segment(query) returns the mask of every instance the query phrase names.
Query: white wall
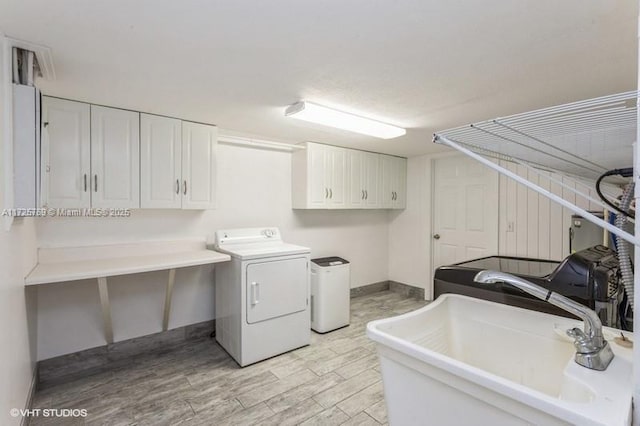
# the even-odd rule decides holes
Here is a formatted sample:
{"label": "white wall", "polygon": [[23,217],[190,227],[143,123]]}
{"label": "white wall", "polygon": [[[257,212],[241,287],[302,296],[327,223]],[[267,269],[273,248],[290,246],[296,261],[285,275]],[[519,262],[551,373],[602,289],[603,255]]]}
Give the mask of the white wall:
{"label": "white wall", "polygon": [[[351,261],[351,286],[356,287],[389,279],[388,268],[388,212],[383,210],[307,211],[291,209],[291,153],[266,150],[220,144],[218,156],[218,209],[207,211],[138,210],[129,218],[48,218],[37,221],[38,246],[88,245],[119,242],[197,237],[205,238],[219,228],[279,226],[286,241],[312,247],[312,258],[333,255],[341,256]],[[102,326],[96,281],[81,281],[40,286],[38,292],[38,359],[44,359],[105,344]],[[109,279],[115,341],[157,332],[161,330],[163,301],[167,272],[163,271]],[[169,328],[177,327],[214,318],[213,272],[210,266],[178,270]]]}
{"label": "white wall", "polygon": [[[25,292],[24,277],[35,265],[35,227],[32,219],[16,220],[9,231],[5,230],[4,223],[0,226],[0,424],[6,425],[19,424],[21,419],[9,416],[9,409],[14,408],[24,408],[31,384],[35,365],[35,343],[36,331],[34,315],[35,293]],[[10,112],[5,107],[9,95],[6,91],[6,74],[7,59],[2,41],[3,37],[0,31],[0,164],[3,164],[8,155],[4,142],[10,139]],[[0,176],[0,211],[7,207],[5,201],[5,180],[3,167]]]}

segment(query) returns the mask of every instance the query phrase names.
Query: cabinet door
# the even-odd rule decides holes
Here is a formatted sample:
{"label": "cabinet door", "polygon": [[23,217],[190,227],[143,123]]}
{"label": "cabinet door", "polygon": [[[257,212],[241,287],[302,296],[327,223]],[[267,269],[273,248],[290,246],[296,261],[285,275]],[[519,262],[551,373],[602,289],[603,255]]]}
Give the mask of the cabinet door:
{"label": "cabinet door", "polygon": [[166,117],[144,114],[140,115],[140,149],[141,153],[140,182],[141,208],[181,208],[181,171],[182,125],[180,120]]}
{"label": "cabinet door", "polygon": [[346,192],[347,170],[347,162],[346,149],[334,147],[329,147],[326,151],[326,174],[325,174],[328,190],[328,207],[333,208],[346,208]]}
{"label": "cabinet door", "polygon": [[215,209],[216,177],[217,170],[216,163],[217,135],[217,128],[213,126],[190,122],[182,122],[182,209]]}
{"label": "cabinet door", "polygon": [[348,168],[348,197],[347,204],[349,208],[363,208],[365,194],[363,180],[365,174],[364,171],[364,160],[362,151],[352,150],[347,150]]}
{"label": "cabinet door", "polygon": [[308,208],[322,208],[327,206],[329,194],[327,178],[327,153],[328,147],[324,145],[309,143],[307,145],[307,154],[308,202]]}
{"label": "cabinet door", "polygon": [[394,200],[394,190],[396,178],[395,167],[395,158],[387,155],[381,155],[380,158],[381,175],[380,184],[380,204],[382,208],[392,208]]}
{"label": "cabinet door", "polygon": [[380,169],[379,162],[380,155],[371,153],[364,153],[365,159],[365,173],[364,177],[365,187],[365,207],[370,208],[380,208],[380,197],[379,193],[380,191],[379,186],[380,182],[379,169]]}
{"label": "cabinet door", "polygon": [[407,191],[406,187],[407,183],[407,160],[403,158],[395,158],[394,177],[394,195],[393,208],[398,209],[402,209],[406,208],[406,197]]}
{"label": "cabinet door", "polygon": [[42,185],[41,189],[42,205],[47,207],[72,208],[87,208],[91,206],[91,194],[88,187],[90,174],[90,108],[89,104],[47,97],[43,97],[42,110],[42,117],[43,127],[42,131],[41,172]]}
{"label": "cabinet door", "polygon": [[140,144],[139,137],[139,113],[131,111],[91,105],[91,171],[92,207],[103,208],[138,208],[140,204],[139,189],[140,164],[139,157]]}

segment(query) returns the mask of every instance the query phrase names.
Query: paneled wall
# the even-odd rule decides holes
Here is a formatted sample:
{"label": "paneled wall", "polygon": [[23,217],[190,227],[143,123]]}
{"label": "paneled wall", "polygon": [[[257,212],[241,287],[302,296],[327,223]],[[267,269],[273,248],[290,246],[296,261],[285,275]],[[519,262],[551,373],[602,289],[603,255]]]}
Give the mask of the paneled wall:
{"label": "paneled wall", "polygon": [[[572,212],[565,208],[510,178],[500,175],[500,212],[499,235],[499,251],[501,255],[542,258],[544,259],[561,260],[569,254],[569,234]],[[504,161],[500,165],[558,195],[582,208],[592,211],[602,211],[602,207],[545,178],[517,164]],[[573,181],[556,174],[546,173],[545,175],[553,177],[595,199],[599,198],[592,186],[580,183],[576,185]],[[614,186],[605,186],[609,191],[617,191]]]}

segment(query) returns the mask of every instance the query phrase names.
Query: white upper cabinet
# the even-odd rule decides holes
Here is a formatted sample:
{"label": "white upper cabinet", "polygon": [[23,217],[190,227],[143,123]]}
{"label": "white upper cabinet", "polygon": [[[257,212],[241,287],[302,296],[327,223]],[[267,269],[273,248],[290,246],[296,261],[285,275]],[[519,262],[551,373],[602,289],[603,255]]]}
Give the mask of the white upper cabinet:
{"label": "white upper cabinet", "polygon": [[142,208],[182,208],[182,164],[181,160],[182,150],[182,120],[147,114],[140,114],[140,144],[141,162],[140,169],[140,195]]}
{"label": "white upper cabinet", "polygon": [[394,201],[393,208],[398,209],[405,209],[407,200],[407,158],[402,158],[396,157],[395,160],[396,164],[395,183],[394,188],[395,196]]}
{"label": "white upper cabinet", "polygon": [[363,188],[365,193],[364,206],[366,208],[381,208],[379,195],[380,173],[379,159],[380,155],[375,153],[365,152],[363,154]]}
{"label": "white upper cabinet", "polygon": [[217,131],[217,127],[209,125],[183,121],[182,126],[182,209],[215,209],[216,177],[217,170],[216,165]]}
{"label": "white upper cabinet", "polygon": [[140,150],[139,113],[131,111],[91,105],[91,138],[92,206],[100,208],[138,208],[140,204],[139,188],[140,162],[139,154]]}
{"label": "white upper cabinet", "polygon": [[[292,156],[292,203],[294,209],[359,209],[404,208],[406,196],[404,188],[406,184],[406,160],[402,158],[314,143],[305,143],[306,149],[294,152]],[[388,161],[390,165],[386,168],[395,172],[387,178],[391,180],[386,184],[387,177],[382,177],[383,169]],[[383,205],[383,185],[388,186],[389,197],[391,201]]]}
{"label": "white upper cabinet", "polygon": [[378,154],[355,150],[348,150],[349,197],[348,204],[348,208],[380,208],[379,201],[379,156]]}
{"label": "white upper cabinet", "polygon": [[380,166],[381,164],[381,175],[380,192],[381,204],[383,208],[402,209],[406,207],[406,159],[387,155],[381,155]]}
{"label": "white upper cabinet", "polygon": [[298,155],[306,155],[306,163],[303,159],[303,164],[307,165],[306,173],[302,171],[306,176],[299,175],[300,180],[307,182],[307,187],[305,191],[307,195],[306,200],[300,200],[300,204],[312,208],[323,208],[327,206],[327,202],[329,195],[327,177],[327,165],[328,161],[327,154],[327,146],[315,144],[307,144],[307,151],[298,152]]}
{"label": "white upper cabinet", "polygon": [[349,183],[348,188],[348,208],[364,208],[365,204],[365,185],[364,181],[366,180],[365,171],[364,156],[365,152],[351,149],[347,150]]}
{"label": "white upper cabinet", "polygon": [[91,206],[91,195],[89,186],[90,172],[90,108],[88,104],[43,96],[42,107],[42,124],[41,177],[42,181],[41,194],[41,202],[43,206],[59,208],[87,208]]}
{"label": "white upper cabinet", "polygon": [[346,208],[347,204],[348,193],[346,184],[347,180],[347,149],[313,143],[306,143],[306,149],[295,152],[292,158],[292,191],[293,207],[302,209],[325,208]]}
{"label": "white upper cabinet", "polygon": [[328,146],[325,152],[326,161],[325,176],[325,181],[329,192],[327,200],[327,204],[329,208],[346,208],[346,197],[347,191],[346,187],[347,175],[347,149]]}

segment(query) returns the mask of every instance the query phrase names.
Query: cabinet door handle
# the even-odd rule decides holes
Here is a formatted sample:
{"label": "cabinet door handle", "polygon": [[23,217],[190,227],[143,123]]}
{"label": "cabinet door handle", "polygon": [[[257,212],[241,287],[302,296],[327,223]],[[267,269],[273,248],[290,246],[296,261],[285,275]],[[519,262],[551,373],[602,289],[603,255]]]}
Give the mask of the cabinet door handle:
{"label": "cabinet door handle", "polygon": [[94,192],[97,192],[98,190],[98,176],[96,173],[94,176]]}
{"label": "cabinet door handle", "polygon": [[362,190],[361,200],[362,198],[364,201],[364,190]]}
{"label": "cabinet door handle", "polygon": [[328,190],[329,189],[325,188],[325,198],[328,198]]}
{"label": "cabinet door handle", "polygon": [[368,200],[368,190],[365,190],[365,200]]}
{"label": "cabinet door handle", "polygon": [[329,191],[329,195],[330,193],[329,198],[332,199],[332,190],[330,187]]}
{"label": "cabinet door handle", "polygon": [[179,194],[180,192],[180,186],[179,179],[176,179],[176,194]]}
{"label": "cabinet door handle", "polygon": [[84,188],[84,192],[87,192],[87,175],[86,172],[83,176],[83,182]]}
{"label": "cabinet door handle", "polygon": [[187,182],[188,181],[184,180],[183,185],[183,194],[186,195],[187,193]]}

